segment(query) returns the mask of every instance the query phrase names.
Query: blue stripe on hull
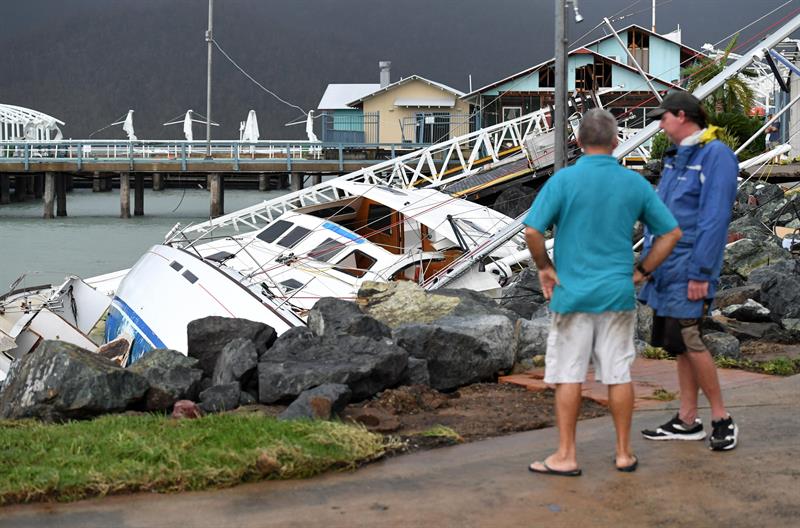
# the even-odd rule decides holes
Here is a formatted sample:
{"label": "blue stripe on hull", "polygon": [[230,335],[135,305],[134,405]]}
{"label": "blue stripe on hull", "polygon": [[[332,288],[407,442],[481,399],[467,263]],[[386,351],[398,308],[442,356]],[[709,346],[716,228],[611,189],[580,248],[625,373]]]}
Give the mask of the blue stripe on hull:
{"label": "blue stripe on hull", "polygon": [[128,364],[132,364],[152,349],[159,348],[168,348],[161,340],[133,309],[122,300],[114,297],[106,323],[106,342],[111,341],[124,333],[132,335],[133,340]]}

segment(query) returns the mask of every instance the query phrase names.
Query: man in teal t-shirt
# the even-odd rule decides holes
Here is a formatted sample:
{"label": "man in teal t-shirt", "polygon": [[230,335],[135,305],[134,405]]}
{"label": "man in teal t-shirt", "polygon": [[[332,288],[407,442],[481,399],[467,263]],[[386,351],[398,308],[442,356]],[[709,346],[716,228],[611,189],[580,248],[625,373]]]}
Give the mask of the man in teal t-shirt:
{"label": "man in teal t-shirt", "polygon": [[[545,382],[556,385],[556,410],[560,441],[558,450],[543,461],[530,464],[529,469],[534,472],[568,476],[580,475],[575,448],[575,428],[581,400],[581,386],[585,380],[590,357],[594,366],[596,380],[608,385],[610,406],[617,432],[616,467],[622,471],[634,471],[639,463],[629,446],[633,401],[630,368],[634,358],[635,283],[642,282],[666,258],[681,236],[677,222],[646,180],[634,172],[622,167],[611,154],[618,143],[616,121],[610,113],[595,108],[586,113],[580,125],[578,141],[585,154],[575,164],[556,173],[541,190],[525,220],[527,241],[537,268],[544,296],[551,300],[550,308],[554,313],[547,344]],[[633,227],[637,221],[642,221],[658,239],[648,257],[634,267],[632,244]],[[554,263],[545,250],[544,232],[554,226]]]}

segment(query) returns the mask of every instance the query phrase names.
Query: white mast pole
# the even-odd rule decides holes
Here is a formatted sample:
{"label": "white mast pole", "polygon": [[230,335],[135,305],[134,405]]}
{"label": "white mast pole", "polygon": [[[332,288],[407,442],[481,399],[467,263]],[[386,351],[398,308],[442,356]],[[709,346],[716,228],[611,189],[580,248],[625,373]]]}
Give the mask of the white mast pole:
{"label": "white mast pole", "polygon": [[656,31],[656,0],[652,0],[652,32],[655,33]]}

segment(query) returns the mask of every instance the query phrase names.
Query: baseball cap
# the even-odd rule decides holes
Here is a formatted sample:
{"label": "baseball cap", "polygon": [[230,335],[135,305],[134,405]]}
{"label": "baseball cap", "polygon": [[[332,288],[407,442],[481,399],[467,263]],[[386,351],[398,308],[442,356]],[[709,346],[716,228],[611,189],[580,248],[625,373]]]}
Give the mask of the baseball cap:
{"label": "baseball cap", "polygon": [[682,110],[689,116],[700,116],[702,113],[700,100],[688,92],[682,91],[674,91],[667,94],[663,99],[657,108],[647,111],[647,119],[656,120],[660,119],[663,114],[668,111],[675,114]]}

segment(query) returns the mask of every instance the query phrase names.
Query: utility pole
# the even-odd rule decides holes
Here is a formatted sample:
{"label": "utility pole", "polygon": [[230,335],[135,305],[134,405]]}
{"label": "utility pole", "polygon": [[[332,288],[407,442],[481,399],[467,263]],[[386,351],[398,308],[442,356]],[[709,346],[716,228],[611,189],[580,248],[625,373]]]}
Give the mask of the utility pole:
{"label": "utility pole", "polygon": [[555,72],[554,95],[554,172],[566,166],[567,158],[567,136],[566,132],[567,116],[567,53],[566,22],[566,0],[555,0]]}
{"label": "utility pole", "polygon": [[212,63],[213,41],[213,0],[209,0],[208,9],[208,28],[205,37],[207,44],[207,99],[206,116],[207,120],[206,127],[206,137],[207,147],[206,158],[212,158],[211,145],[211,103],[212,81]]}
{"label": "utility pole", "polygon": [[652,0],[652,25],[651,29],[654,34],[656,31],[656,0]]}

